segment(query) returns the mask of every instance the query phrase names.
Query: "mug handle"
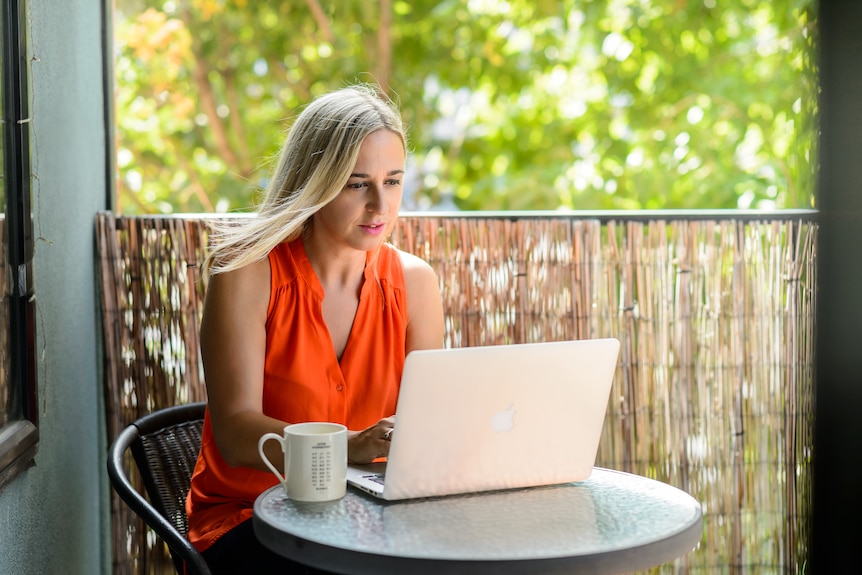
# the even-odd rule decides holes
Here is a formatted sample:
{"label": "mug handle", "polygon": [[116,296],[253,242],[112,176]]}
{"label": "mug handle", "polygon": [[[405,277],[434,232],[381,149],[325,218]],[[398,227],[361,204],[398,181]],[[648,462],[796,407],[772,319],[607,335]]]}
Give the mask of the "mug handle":
{"label": "mug handle", "polygon": [[[285,449],[286,447],[285,438],[281,435],[269,432],[263,435],[259,440],[258,446],[259,454],[263,461],[272,472],[273,472],[283,485],[286,485],[287,481],[287,472],[289,457],[289,451]],[[267,457],[263,448],[267,440],[276,440],[281,444],[283,452],[285,453],[285,473],[283,476]]]}

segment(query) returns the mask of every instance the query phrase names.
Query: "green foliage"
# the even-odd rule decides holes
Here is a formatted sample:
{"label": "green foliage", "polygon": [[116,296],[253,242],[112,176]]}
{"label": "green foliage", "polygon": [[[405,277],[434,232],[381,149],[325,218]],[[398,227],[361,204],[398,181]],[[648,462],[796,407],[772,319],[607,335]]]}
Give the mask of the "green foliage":
{"label": "green foliage", "polygon": [[378,81],[399,101],[411,135],[410,174],[404,208],[455,207],[463,209],[643,209],[768,207],[787,208],[813,207],[816,158],[816,21],[813,0],[652,0],[382,0],[298,1],[202,0],[117,0],[116,45],[119,210],[124,212],[221,211],[248,208],[263,185],[290,118],[311,97],[355,81]]}

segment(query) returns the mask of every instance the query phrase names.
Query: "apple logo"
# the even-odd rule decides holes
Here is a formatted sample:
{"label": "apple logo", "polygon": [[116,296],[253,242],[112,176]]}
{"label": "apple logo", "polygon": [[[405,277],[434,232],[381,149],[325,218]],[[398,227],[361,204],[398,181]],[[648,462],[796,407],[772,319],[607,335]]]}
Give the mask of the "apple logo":
{"label": "apple logo", "polygon": [[502,433],[508,432],[512,430],[514,426],[514,417],[516,413],[511,403],[505,409],[498,411],[493,415],[492,422],[492,428],[495,432]]}

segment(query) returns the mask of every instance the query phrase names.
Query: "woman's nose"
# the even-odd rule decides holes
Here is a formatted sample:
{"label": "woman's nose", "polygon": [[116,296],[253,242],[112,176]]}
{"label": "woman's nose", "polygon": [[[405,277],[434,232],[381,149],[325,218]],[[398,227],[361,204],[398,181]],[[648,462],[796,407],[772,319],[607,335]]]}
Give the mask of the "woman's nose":
{"label": "woman's nose", "polygon": [[384,214],[388,211],[388,205],[384,194],[380,186],[373,186],[369,191],[369,196],[367,206],[368,211]]}

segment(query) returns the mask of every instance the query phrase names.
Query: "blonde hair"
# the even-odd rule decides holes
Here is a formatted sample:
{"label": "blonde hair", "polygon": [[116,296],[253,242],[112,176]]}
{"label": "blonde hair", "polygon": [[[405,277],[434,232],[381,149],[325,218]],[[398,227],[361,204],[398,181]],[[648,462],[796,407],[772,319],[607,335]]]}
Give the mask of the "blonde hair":
{"label": "blonde hair", "polygon": [[312,101],[297,118],[289,130],[257,216],[237,224],[221,225],[214,228],[216,240],[204,263],[203,274],[234,270],[265,258],[274,247],[284,241],[290,241],[298,237],[314,214],[337,196],[345,186],[356,163],[360,147],[367,136],[383,128],[400,136],[406,153],[406,136],[400,115],[394,103],[373,86],[362,83],[325,94]]}

